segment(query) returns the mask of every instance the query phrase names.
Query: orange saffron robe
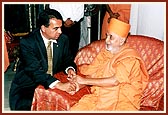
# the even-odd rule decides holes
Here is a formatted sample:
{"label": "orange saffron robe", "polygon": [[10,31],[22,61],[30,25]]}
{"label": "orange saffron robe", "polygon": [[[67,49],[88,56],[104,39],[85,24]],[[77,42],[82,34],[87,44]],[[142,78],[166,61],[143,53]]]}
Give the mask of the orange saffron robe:
{"label": "orange saffron robe", "polygon": [[94,60],[90,65],[82,65],[79,69],[82,74],[91,76],[93,78],[102,78],[109,77],[114,75],[118,80],[119,81],[119,85],[118,86],[110,87],[104,87],[92,86],[91,89],[92,94],[87,94],[82,97],[79,101],[79,102],[72,106],[70,110],[73,111],[105,111],[109,110],[118,111],[136,111],[140,109],[140,104],[143,90],[144,90],[148,82],[149,77],[144,63],[136,51],[136,50],[129,48],[129,46],[125,45],[124,45],[119,53],[118,53],[114,55],[105,49],[102,49],[95,59]]}

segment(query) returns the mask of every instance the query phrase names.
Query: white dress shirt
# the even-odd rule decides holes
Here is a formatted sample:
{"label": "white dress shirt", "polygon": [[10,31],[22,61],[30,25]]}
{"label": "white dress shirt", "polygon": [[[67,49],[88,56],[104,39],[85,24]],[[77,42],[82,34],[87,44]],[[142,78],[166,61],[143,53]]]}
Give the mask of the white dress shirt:
{"label": "white dress shirt", "polygon": [[70,4],[66,3],[58,3],[56,4],[52,3],[54,4],[49,4],[49,8],[51,9],[55,9],[56,10],[62,15],[63,19],[63,21],[66,21],[69,17],[70,19],[70,20],[78,22],[82,17],[83,19],[84,13],[84,4],[78,4],[80,3],[76,4],[74,4],[68,3]]}

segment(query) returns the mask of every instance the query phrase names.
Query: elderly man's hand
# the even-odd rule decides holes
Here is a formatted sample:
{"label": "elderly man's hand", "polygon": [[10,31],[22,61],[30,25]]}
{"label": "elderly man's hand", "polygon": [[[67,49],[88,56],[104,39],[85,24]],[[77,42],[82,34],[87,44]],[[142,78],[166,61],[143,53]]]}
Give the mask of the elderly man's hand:
{"label": "elderly man's hand", "polygon": [[80,88],[78,83],[76,82],[71,82],[71,86],[69,88],[67,92],[72,95],[74,95]]}
{"label": "elderly man's hand", "polygon": [[76,73],[73,69],[69,68],[71,69],[68,69],[68,73],[66,74],[68,74],[68,78],[66,78],[70,81],[72,81],[76,75]]}
{"label": "elderly man's hand", "polygon": [[76,89],[76,84],[72,83],[73,82],[69,82],[63,83],[60,82],[58,83],[53,87],[56,88],[57,88],[63,91],[65,91],[69,93],[71,91],[75,91]]}
{"label": "elderly man's hand", "polygon": [[[68,92],[72,95],[76,93],[78,91],[86,85],[80,83],[82,82],[79,80],[83,79],[84,79],[84,78],[78,75],[75,75],[70,78],[67,78],[71,84],[70,88],[70,92]],[[75,91],[74,89],[75,87]]]}

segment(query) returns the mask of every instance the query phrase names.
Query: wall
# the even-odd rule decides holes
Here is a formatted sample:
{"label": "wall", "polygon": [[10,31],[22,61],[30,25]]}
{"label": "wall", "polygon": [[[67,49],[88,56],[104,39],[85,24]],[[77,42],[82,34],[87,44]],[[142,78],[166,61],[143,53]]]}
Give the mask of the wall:
{"label": "wall", "polygon": [[164,41],[165,33],[165,28],[166,22],[165,24],[166,8],[166,3],[162,2],[154,3],[138,3],[132,4],[131,9],[130,23],[131,25],[131,34],[145,35],[149,36],[154,37],[163,41]]}

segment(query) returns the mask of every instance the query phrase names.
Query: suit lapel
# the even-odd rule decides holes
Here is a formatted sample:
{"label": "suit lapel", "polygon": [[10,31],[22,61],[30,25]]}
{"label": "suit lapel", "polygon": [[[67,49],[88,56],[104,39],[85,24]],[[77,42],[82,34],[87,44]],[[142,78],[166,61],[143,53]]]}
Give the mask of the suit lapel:
{"label": "suit lapel", "polygon": [[47,53],[45,45],[42,38],[40,34],[40,30],[38,33],[37,31],[37,37],[36,38],[38,46],[37,46],[39,49],[41,56],[44,66],[43,66],[47,71],[48,66],[47,61]]}
{"label": "suit lapel", "polygon": [[37,38],[37,41],[39,45],[39,49],[42,54],[45,58],[46,60],[47,58],[47,53],[45,45],[43,39],[40,34],[40,29],[39,31],[36,38]]}

